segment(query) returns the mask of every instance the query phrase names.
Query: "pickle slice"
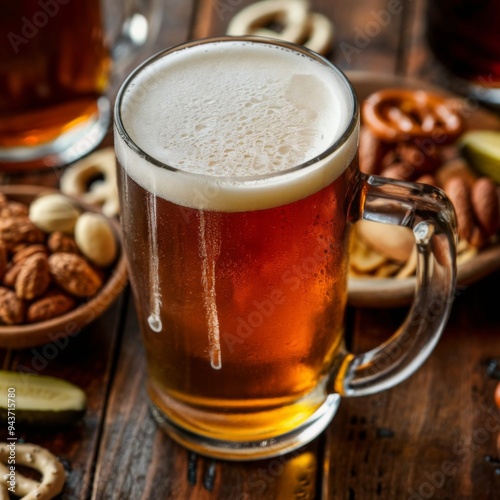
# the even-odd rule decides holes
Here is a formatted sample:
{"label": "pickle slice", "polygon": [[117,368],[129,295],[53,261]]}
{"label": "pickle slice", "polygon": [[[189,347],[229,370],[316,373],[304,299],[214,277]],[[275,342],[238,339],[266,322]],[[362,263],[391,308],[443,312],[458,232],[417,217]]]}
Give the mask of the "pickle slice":
{"label": "pickle slice", "polygon": [[459,140],[459,145],[463,155],[474,169],[479,173],[490,177],[498,184],[500,184],[500,131],[486,130],[479,130],[465,133]]}
{"label": "pickle slice", "polygon": [[7,422],[7,416],[14,417],[15,425],[19,424],[40,427],[53,427],[71,424],[83,416],[87,405],[85,393],[75,385],[58,378],[14,372],[0,370],[0,421]]}

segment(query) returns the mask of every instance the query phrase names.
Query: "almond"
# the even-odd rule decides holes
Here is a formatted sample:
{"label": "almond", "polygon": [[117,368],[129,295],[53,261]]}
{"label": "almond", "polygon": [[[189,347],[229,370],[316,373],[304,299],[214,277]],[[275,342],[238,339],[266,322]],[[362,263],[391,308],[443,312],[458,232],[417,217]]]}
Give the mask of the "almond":
{"label": "almond", "polygon": [[50,283],[50,278],[48,260],[47,256],[44,254],[39,252],[29,257],[23,262],[15,283],[15,289],[17,297],[28,300],[32,300],[42,295],[47,289]]}
{"label": "almond", "polygon": [[460,177],[451,177],[446,183],[444,187],[445,192],[454,206],[457,217],[458,229],[460,238],[470,241],[470,239],[474,226],[470,188],[464,178]]}
{"label": "almond", "polygon": [[54,253],[49,258],[49,266],[50,272],[57,284],[64,290],[73,296],[81,298],[92,297],[102,286],[102,280],[93,268],[81,257],[77,255],[69,253]]}
{"label": "almond", "polygon": [[44,297],[32,303],[29,307],[27,313],[27,320],[29,323],[33,323],[47,320],[59,316],[68,312],[74,308],[76,304],[74,299],[62,293],[55,293]]}
{"label": "almond", "polygon": [[52,233],[49,237],[47,243],[48,247],[52,253],[62,252],[67,253],[79,253],[78,248],[74,239],[70,236],[66,235],[61,232],[57,231]]}
{"label": "almond", "polygon": [[477,222],[486,239],[497,232],[500,226],[499,213],[499,200],[495,183],[490,178],[482,177],[477,180],[473,185],[471,189],[471,199],[473,212]]}
{"label": "almond", "polygon": [[25,306],[23,301],[17,297],[14,292],[6,288],[0,287],[0,322],[9,325],[13,325],[22,323],[24,319],[24,314]]}

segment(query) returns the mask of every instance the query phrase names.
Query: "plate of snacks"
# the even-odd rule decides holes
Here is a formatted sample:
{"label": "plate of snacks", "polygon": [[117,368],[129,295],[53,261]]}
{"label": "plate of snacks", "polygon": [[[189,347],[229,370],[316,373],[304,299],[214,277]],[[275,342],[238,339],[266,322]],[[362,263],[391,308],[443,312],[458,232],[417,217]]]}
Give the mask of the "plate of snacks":
{"label": "plate of snacks", "polygon": [[[471,284],[500,268],[500,119],[492,113],[480,107],[477,100],[460,98],[444,90],[417,80],[353,72],[348,75],[356,90],[361,105],[360,170],[368,175],[379,175],[399,180],[429,184],[442,189],[453,203],[457,216],[459,239],[457,254],[458,285]],[[349,304],[360,307],[396,307],[408,305],[413,297],[415,287],[416,251],[411,229],[361,220],[353,227],[349,276]]]}
{"label": "plate of snacks", "polygon": [[121,247],[120,229],[117,222],[104,216],[98,209],[56,191],[36,186],[13,186],[0,186],[0,348],[27,348],[54,341],[60,337],[76,335],[107,309],[126,285],[126,263]]}

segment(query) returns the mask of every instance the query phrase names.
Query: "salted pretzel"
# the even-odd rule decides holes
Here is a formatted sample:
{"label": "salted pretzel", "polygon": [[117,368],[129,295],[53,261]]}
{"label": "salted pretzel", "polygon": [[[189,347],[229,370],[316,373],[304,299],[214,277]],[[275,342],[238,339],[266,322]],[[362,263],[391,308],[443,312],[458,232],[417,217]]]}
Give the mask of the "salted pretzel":
{"label": "salted pretzel", "polygon": [[441,144],[451,142],[457,139],[463,129],[464,124],[462,118],[456,109],[446,98],[428,91],[403,89],[384,89],[373,94],[362,103],[362,114],[364,122],[375,136],[383,141],[392,143],[420,138],[436,138]]}
{"label": "salted pretzel", "polygon": [[[62,491],[66,478],[65,470],[59,460],[46,449],[32,444],[15,444],[15,461],[16,465],[22,465],[36,470],[41,473],[42,477],[40,482],[28,478],[23,475],[17,470],[15,470],[15,479],[14,494],[22,500],[49,500],[55,497]],[[8,492],[10,487],[9,474],[11,465],[7,466],[11,454],[10,445],[6,443],[0,443],[0,500],[8,500],[9,496]]]}
{"label": "salted pretzel", "polygon": [[[330,50],[333,37],[333,25],[326,17],[318,13],[310,12],[309,2],[305,0],[263,0],[252,4],[243,9],[232,18],[227,30],[227,34],[233,36],[251,35],[264,36],[300,44],[320,54],[325,54]],[[269,28],[272,23],[276,23],[284,27],[280,32]]]}

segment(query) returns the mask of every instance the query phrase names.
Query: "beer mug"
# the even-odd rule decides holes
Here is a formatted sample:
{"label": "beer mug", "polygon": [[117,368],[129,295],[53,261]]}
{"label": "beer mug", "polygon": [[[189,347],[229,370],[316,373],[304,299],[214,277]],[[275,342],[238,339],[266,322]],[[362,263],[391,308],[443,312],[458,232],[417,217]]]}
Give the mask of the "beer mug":
{"label": "beer mug", "polygon": [[459,92],[470,95],[481,101],[500,107],[500,37],[498,25],[500,20],[500,3],[496,0],[433,0],[427,4],[427,18],[426,33],[429,46],[444,72],[450,86]]}
{"label": "beer mug", "polygon": [[[198,453],[228,459],[257,459],[287,452],[313,439],[328,425],[335,413],[341,396],[363,396],[390,388],[412,374],[431,353],[447,320],[454,294],[456,226],[453,208],[443,193],[434,187],[363,175],[357,165],[359,110],[355,93],[345,76],[330,62],[300,46],[258,37],[224,37],[191,42],[165,51],[148,60],[128,77],[118,94],[115,110],[115,145],[118,162],[124,244],[147,358],[149,395],[154,416],[174,439]],[[369,352],[355,356],[344,348],[344,314],[347,298],[349,239],[351,224],[360,219],[412,227],[418,252],[417,286],[413,306],[405,322],[389,341]]]}
{"label": "beer mug", "polygon": [[92,150],[106,134],[110,121],[110,92],[112,76],[127,63],[135,52],[154,36],[158,28],[159,0],[116,2],[103,2],[99,0],[72,1],[68,0],[21,0],[13,2],[0,2],[0,31],[2,35],[0,43],[0,170],[17,171],[28,168],[57,166],[71,162]]}

